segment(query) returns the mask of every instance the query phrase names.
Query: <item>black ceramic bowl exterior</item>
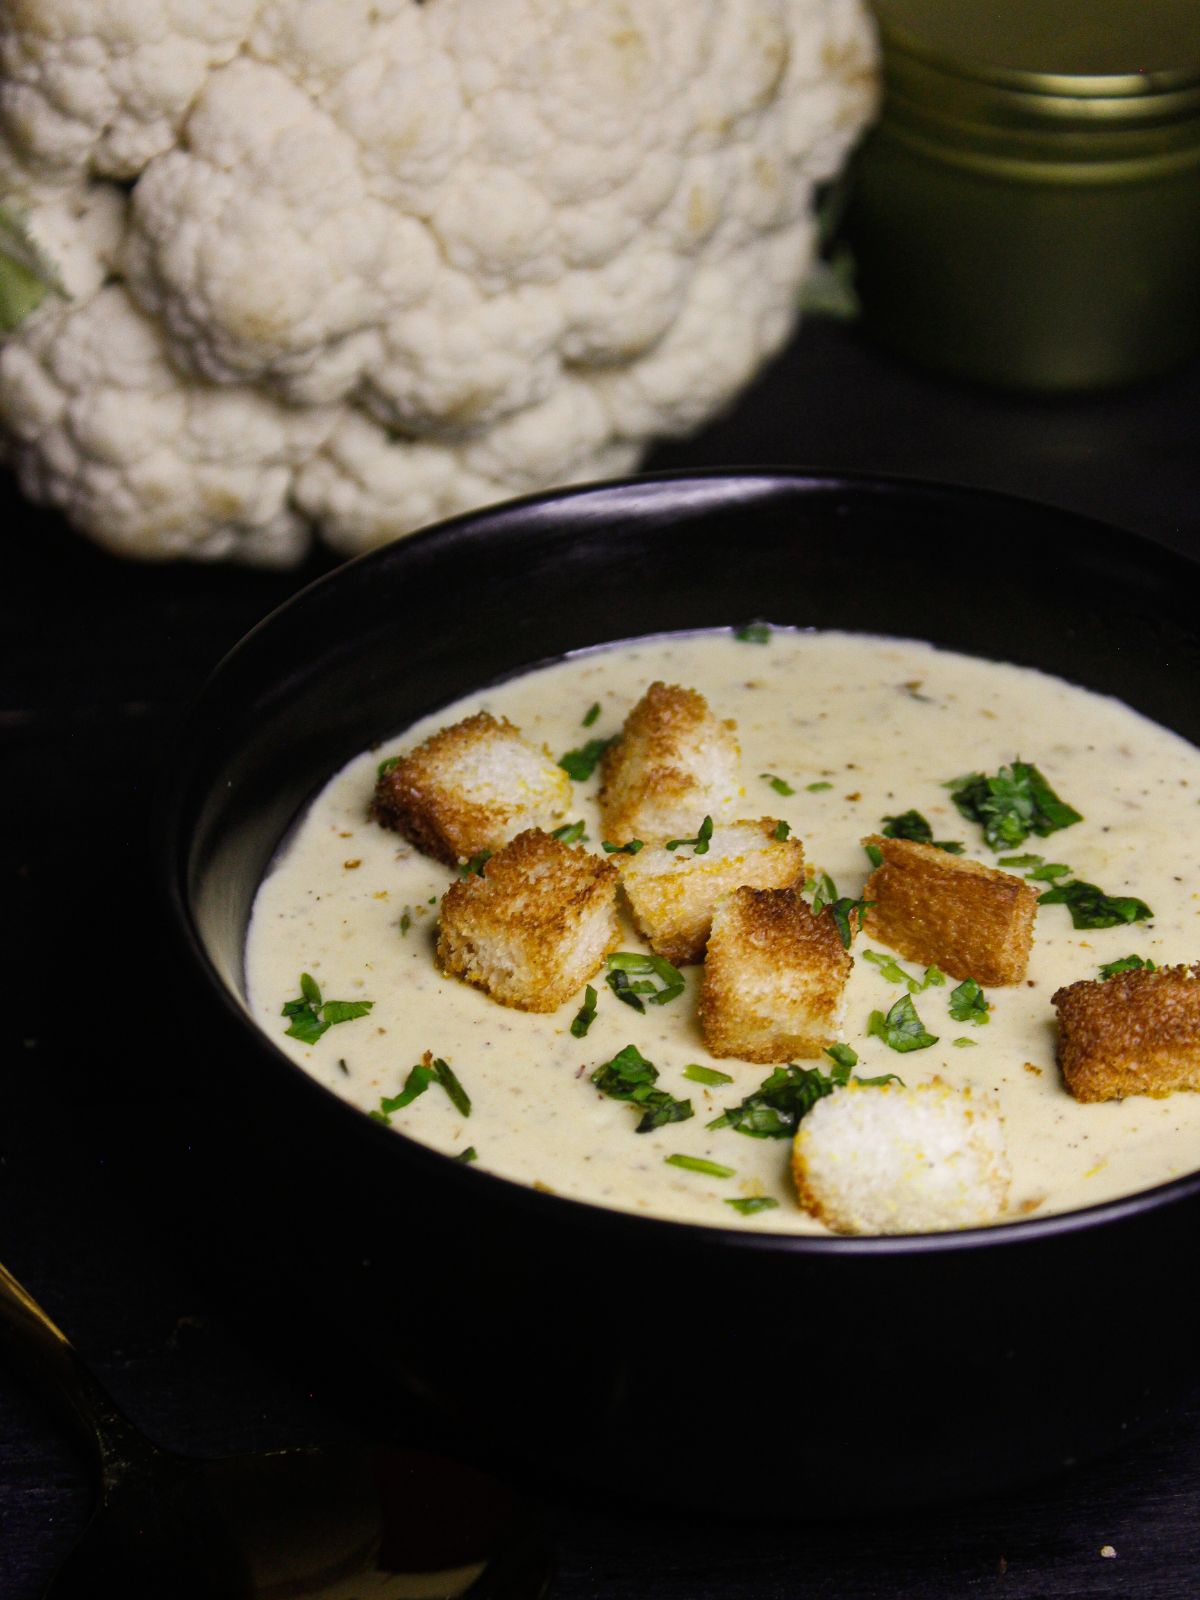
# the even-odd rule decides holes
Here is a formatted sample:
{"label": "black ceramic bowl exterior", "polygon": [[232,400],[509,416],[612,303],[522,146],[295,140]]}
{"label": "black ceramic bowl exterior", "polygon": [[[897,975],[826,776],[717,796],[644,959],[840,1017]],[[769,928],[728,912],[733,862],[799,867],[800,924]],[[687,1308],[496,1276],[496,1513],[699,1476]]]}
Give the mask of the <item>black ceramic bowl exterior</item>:
{"label": "black ceramic bowl exterior", "polygon": [[1185,559],[1097,522],[1001,497],[912,483],[763,472],[642,478],[515,502],[460,519],[348,564],[269,617],[218,668],[185,727],[165,808],[163,867],[189,1002],[203,1018],[204,1074],[215,1113],[207,1133],[227,1211],[278,1267],[298,1316],[324,1315],[380,1390],[415,1388],[469,1431],[607,1480],[612,1493],[808,1515],[928,1501],[1002,1487],[1106,1449],[1160,1414],[1190,1381],[1199,1319],[1186,1286],[1200,1214],[1200,1176],[1084,1212],[957,1234],[889,1239],[816,1239],[686,1226],[564,1201],[455,1163],[374,1123],[315,1084],[251,1025],[241,1005],[242,944],[255,889],[282,834],[316,788],[352,754],[475,686],[568,651],[644,633],[736,625],[748,620],[899,635],[1042,668],[1120,698],[1200,744],[1200,570]]}

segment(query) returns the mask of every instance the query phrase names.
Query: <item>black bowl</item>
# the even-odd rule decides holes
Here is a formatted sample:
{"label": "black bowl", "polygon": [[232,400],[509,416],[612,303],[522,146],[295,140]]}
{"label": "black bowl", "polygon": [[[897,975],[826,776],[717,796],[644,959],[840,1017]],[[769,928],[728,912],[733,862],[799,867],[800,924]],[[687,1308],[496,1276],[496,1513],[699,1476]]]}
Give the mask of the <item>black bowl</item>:
{"label": "black bowl", "polygon": [[353,753],[478,685],[564,652],[638,634],[731,625],[751,619],[892,634],[1041,668],[1123,700],[1200,744],[1200,567],[1096,521],[993,495],[911,483],[765,472],[653,477],[541,496],[462,517],[344,566],[271,615],[221,664],[191,715],[172,766],[161,862],[214,1114],[208,1133],[226,1213],[285,1284],[295,1317],[321,1316],[381,1395],[415,1387],[470,1432],[604,1478],[618,1493],[804,1514],[924,1502],[1005,1486],[1107,1449],[1161,1414],[1191,1381],[1198,1316],[1184,1284],[1200,1217],[1200,1175],[1081,1212],[957,1234],[881,1239],[808,1238],[661,1222],[549,1196],[461,1165],[376,1124],[313,1082],[250,1023],[242,1004],[242,947],[254,891],[281,836],[316,788]]}

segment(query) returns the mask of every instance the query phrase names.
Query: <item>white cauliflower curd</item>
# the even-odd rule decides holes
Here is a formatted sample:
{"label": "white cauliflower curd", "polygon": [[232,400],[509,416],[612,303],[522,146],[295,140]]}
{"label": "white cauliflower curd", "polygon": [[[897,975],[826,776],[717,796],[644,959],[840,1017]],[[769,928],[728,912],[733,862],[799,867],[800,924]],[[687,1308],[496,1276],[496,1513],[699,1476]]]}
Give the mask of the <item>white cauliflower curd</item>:
{"label": "white cauliflower curd", "polygon": [[341,553],[377,545],[432,520],[517,493],[633,470],[651,439],[695,428],[731,399],[790,333],[814,248],[814,187],[835,172],[874,106],[874,40],[859,0],[0,0],[0,418],[6,455],[27,494],[120,553],[288,563],[302,556],[315,527]]}

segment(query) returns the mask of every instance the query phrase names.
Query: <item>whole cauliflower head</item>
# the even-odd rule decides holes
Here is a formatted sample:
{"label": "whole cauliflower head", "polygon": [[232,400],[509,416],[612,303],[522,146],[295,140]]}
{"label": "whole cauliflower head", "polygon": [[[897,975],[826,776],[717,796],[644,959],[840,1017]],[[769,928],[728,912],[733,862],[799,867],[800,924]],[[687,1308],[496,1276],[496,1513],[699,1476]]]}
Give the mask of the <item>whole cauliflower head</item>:
{"label": "whole cauliflower head", "polygon": [[301,557],[315,530],[346,554],[379,544],[437,518],[518,493],[633,470],[651,440],[696,428],[731,400],[790,333],[815,245],[814,188],[833,175],[874,107],[876,47],[860,0],[77,0],[0,0],[0,320],[0,430],[23,489],[108,546],[132,555],[286,562]]}

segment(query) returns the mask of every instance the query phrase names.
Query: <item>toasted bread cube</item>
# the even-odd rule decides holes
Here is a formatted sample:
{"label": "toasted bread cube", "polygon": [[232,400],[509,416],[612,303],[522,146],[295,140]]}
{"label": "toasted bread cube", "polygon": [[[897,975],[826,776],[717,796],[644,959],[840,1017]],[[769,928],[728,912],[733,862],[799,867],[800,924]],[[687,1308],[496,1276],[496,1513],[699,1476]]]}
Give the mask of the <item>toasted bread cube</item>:
{"label": "toasted bread cube", "polygon": [[708,852],[696,855],[688,845],[671,852],[664,845],[648,846],[635,855],[617,856],[622,884],[636,926],[657,953],[677,965],[702,960],[716,904],[724,894],[745,885],[761,888],[787,888],[801,881],[804,869],[803,846],[796,838],[776,838],[777,820],[766,818],[713,827]]}
{"label": "toasted bread cube", "polygon": [[1030,953],[1038,892],[1024,880],[967,858],[954,856],[929,844],[875,836],[862,841],[882,853],[882,864],[868,877],[862,896],[869,904],[863,923],[864,934],[881,941],[906,958],[927,965],[935,964],[948,974],[961,979],[972,977],[985,986],[1012,985],[1023,980]]}
{"label": "toasted bread cube", "polygon": [[836,1037],[844,1005],[844,988],[853,964],[828,907],[817,915],[795,890],[740,887],[720,902],[712,922],[699,1003],[699,1017],[706,1044],[712,1055],[756,1062],[772,1062],[818,1056]]}
{"label": "toasted bread cube", "polygon": [[509,721],[481,712],[437,732],[379,774],[370,814],[384,826],[395,829],[426,854],[451,865],[485,850],[495,851],[525,827],[552,827],[568,813],[572,799],[571,781],[544,749],[539,750]]}
{"label": "toasted bread cube", "polygon": [[938,1081],[909,1087],[894,1082],[872,1087],[852,1081],[818,1102],[801,1121],[793,1142],[792,1168],[799,1204],[839,1235],[919,1233],[983,1226],[999,1220],[1007,1204],[1011,1178],[1002,1120],[994,1099]]}
{"label": "toasted bread cube", "polygon": [[635,838],[648,842],[695,835],[706,814],[716,821],[732,817],[741,791],[739,767],[740,753],[732,724],[715,718],[702,695],[691,689],[655,681],[627,717],[621,734],[603,755],[599,799],[605,838],[619,844]]}
{"label": "toasted bread cube", "polygon": [[1093,1102],[1139,1094],[1160,1098],[1178,1090],[1200,1090],[1200,965],[1130,970],[1106,980],[1082,980],[1056,991],[1052,997],[1059,1023],[1058,1060],[1067,1089],[1078,1101]]}
{"label": "toasted bread cube", "polygon": [[472,873],[452,884],[442,899],[437,953],[445,971],[478,986],[503,1005],[534,1012],[552,1011],[576,993],[593,976],[621,940],[616,910],[617,869],[583,849],[566,845],[538,829],[521,832],[484,864],[482,875]]}

